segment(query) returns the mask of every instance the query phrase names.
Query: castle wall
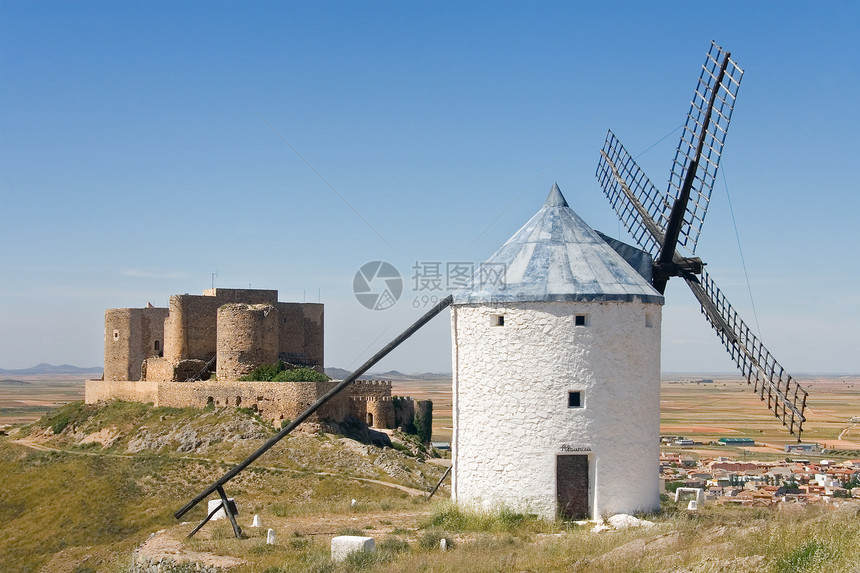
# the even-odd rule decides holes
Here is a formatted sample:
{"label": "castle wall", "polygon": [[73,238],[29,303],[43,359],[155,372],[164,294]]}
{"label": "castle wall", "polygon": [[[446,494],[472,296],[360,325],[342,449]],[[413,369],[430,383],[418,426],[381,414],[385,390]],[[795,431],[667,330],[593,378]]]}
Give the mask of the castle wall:
{"label": "castle wall", "polygon": [[[245,407],[256,411],[261,417],[270,421],[278,428],[284,420],[294,420],[320,397],[332,389],[338,382],[247,382],[233,381],[217,382],[207,381],[185,382],[119,382],[103,380],[89,380],[86,384],[85,400],[88,404],[110,400],[122,400],[152,403],[156,406],[206,408],[210,401],[216,407]],[[331,399],[306,421],[314,424],[326,420],[341,422],[349,415],[349,395],[344,392]]]}
{"label": "castle wall", "polygon": [[147,359],[145,362],[145,380],[150,381],[173,381],[174,377],[174,370],[173,363],[166,358],[161,357]]}
{"label": "castle wall", "polygon": [[106,380],[87,380],[85,388],[85,403],[92,404],[102,401],[119,400],[158,404],[158,382],[128,381]]}
{"label": "castle wall", "polygon": [[105,313],[105,329],[104,350],[105,354],[104,379],[108,380],[127,381],[140,380],[142,362],[150,357],[158,356],[164,349],[164,322],[169,309],[161,308],[124,308],[122,309],[108,309]]}
{"label": "castle wall", "polygon": [[391,397],[391,382],[383,380],[355,380],[349,387],[349,393],[353,396],[359,396],[381,398],[386,398]]}
{"label": "castle wall", "polygon": [[209,361],[216,353],[217,311],[220,306],[230,303],[263,304],[275,305],[277,301],[277,291],[256,289],[222,289],[207,290],[204,295],[174,295],[170,297],[169,309],[170,313],[164,324],[165,338],[165,347],[164,356],[173,362],[188,358]]}
{"label": "castle wall", "polygon": [[217,379],[222,380],[235,380],[249,373],[262,364],[272,364],[277,362],[279,353],[280,314],[275,306],[264,304],[255,305],[232,303],[221,306],[217,312]]}
{"label": "castle wall", "polygon": [[280,302],[275,305],[280,315],[279,330],[279,357],[287,363],[299,365],[324,367],[324,305],[315,303],[296,303]]}
{"label": "castle wall", "polygon": [[[457,502],[484,508],[503,506],[553,519],[557,510],[557,458],[566,455],[588,456],[588,504],[591,517],[656,510],[659,506],[659,476],[660,305],[630,302],[521,302],[502,306],[469,304],[452,306],[454,438],[452,495]],[[583,407],[570,407],[569,392],[579,392]],[[577,314],[586,316],[586,325],[575,326]],[[493,315],[504,315],[503,325],[494,326]]]}
{"label": "castle wall", "polygon": [[391,394],[391,382],[378,380],[357,380],[350,385],[348,390],[350,397],[350,414],[370,426],[381,428],[395,428],[395,410]]}
{"label": "castle wall", "polygon": [[[245,407],[256,411],[262,417],[271,421],[278,427],[285,420],[294,420],[320,397],[336,385],[336,382],[280,382],[199,381],[193,382],[158,383],[158,406],[205,408],[211,400],[215,407]],[[343,421],[348,413],[348,396],[342,394],[333,398],[306,421],[318,423],[323,420]]]}

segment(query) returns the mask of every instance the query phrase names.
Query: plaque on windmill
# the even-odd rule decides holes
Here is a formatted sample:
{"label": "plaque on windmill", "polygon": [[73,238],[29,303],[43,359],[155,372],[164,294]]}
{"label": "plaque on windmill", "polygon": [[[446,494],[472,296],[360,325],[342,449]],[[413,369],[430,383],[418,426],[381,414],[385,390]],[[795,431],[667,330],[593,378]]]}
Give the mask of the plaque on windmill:
{"label": "plaque on windmill", "polygon": [[658,191],[611,131],[607,135],[595,175],[622,222],[641,248],[655,257],[652,284],[662,294],[670,277],[678,276],[684,279],[701,305],[702,312],[753,389],[776,417],[801,441],[807,393],[782,367],[740,317],[705,270],[701,259],[683,256],[678,253],[678,246],[692,255],[695,250],[707,209],[743,72],[724,50],[712,42],[700,74],[678,147],[673,160],[666,193]]}

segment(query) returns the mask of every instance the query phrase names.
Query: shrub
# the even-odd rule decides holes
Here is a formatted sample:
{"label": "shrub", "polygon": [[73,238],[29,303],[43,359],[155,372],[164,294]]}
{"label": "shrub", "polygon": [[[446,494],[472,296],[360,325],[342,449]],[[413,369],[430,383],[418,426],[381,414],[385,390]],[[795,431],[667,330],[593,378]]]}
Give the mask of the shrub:
{"label": "shrub", "polygon": [[331,380],[328,376],[311,368],[303,367],[291,369],[287,369],[283,361],[279,360],[277,364],[263,364],[253,370],[245,376],[240,377],[239,381],[268,381],[291,382],[318,382]]}
{"label": "shrub", "polygon": [[240,381],[271,381],[281,372],[285,370],[285,364],[279,360],[277,364],[263,364],[259,366],[246,375],[239,378]]}
{"label": "shrub", "polygon": [[675,493],[677,489],[684,486],[686,482],[678,481],[670,482],[665,484],[665,488],[667,492],[671,493]]}
{"label": "shrub", "polygon": [[330,380],[328,376],[311,368],[303,367],[289,370],[284,370],[276,374],[272,380],[282,382],[324,382]]}
{"label": "shrub", "polygon": [[52,430],[55,435],[59,435],[63,430],[71,421],[68,415],[64,414],[59,414],[53,421],[51,426]]}

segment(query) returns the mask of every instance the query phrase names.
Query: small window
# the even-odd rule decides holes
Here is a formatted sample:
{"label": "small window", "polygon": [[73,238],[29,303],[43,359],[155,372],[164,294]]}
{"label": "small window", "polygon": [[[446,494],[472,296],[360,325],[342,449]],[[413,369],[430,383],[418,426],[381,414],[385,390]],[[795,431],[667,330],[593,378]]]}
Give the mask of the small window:
{"label": "small window", "polygon": [[575,326],[587,326],[588,324],[588,319],[587,315],[583,314],[576,314],[575,317],[574,322]]}
{"label": "small window", "polygon": [[113,332],[113,339],[114,341],[118,341],[119,339],[119,331],[115,329]]}
{"label": "small window", "polygon": [[582,395],[582,391],[570,391],[568,394],[568,408],[579,408],[583,407]]}
{"label": "small window", "polygon": [[645,324],[646,328],[652,328],[653,326],[653,318],[651,314],[646,314],[645,317]]}
{"label": "small window", "polygon": [[505,318],[503,314],[494,314],[492,315],[491,316],[491,326],[504,326],[504,318]]}
{"label": "small window", "polygon": [[159,340],[155,340],[154,343],[154,349],[155,351],[159,351],[160,349],[160,342]]}

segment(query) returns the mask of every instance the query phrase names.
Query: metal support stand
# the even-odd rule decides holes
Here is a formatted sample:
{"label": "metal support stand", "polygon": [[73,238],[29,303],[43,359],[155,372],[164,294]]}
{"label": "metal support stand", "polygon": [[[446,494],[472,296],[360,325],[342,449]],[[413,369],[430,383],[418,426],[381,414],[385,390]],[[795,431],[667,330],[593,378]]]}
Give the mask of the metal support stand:
{"label": "metal support stand", "polygon": [[206,523],[212,519],[217,512],[223,508],[231,523],[234,533],[238,539],[242,539],[242,532],[235,519],[235,515],[233,511],[234,506],[230,504],[228,499],[223,489],[221,486],[217,486],[217,491],[222,502],[212,510],[187,536],[187,538],[193,537]]}
{"label": "metal support stand", "polygon": [[427,496],[427,499],[433,498],[432,497],[441,485],[450,472],[451,472],[452,466],[449,466],[436,485],[430,492]]}
{"label": "metal support stand", "polygon": [[237,539],[242,539],[242,532],[235,519],[234,513],[223,488],[221,485],[218,485],[217,491],[221,499],[223,507],[231,523],[235,535]]}

